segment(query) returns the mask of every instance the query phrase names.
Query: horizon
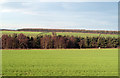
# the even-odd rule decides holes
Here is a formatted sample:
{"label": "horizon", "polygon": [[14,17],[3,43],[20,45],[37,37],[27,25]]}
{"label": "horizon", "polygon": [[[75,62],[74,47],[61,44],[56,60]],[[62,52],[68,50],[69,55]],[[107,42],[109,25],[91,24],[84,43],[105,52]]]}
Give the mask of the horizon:
{"label": "horizon", "polygon": [[1,6],[0,10],[0,14],[2,18],[0,19],[1,21],[1,29],[18,29],[27,28],[31,28],[56,29],[74,29],[93,30],[97,30],[114,31],[118,31],[118,3],[116,2],[37,2],[39,3],[33,2],[7,2],[0,5]]}
{"label": "horizon", "polygon": [[0,29],[0,30],[4,30],[2,31],[7,30],[13,31],[11,30],[16,31],[20,29],[44,29],[57,30],[79,30],[92,31],[110,31],[115,32],[113,31],[118,32],[120,31],[118,30],[99,30],[87,29],[72,29],[74,28],[70,29],[66,29],[62,28],[64,29],[60,28],[62,29],[49,28],[21,28],[17,29]]}

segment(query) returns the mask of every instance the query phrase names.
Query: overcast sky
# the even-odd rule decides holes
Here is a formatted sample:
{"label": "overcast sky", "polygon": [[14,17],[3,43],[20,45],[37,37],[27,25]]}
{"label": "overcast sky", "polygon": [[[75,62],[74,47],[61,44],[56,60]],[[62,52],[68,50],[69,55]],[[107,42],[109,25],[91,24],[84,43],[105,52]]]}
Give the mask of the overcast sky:
{"label": "overcast sky", "polygon": [[43,28],[64,29],[80,29],[105,30],[118,30],[118,3],[116,2],[5,2],[1,4],[0,5],[0,16],[1,14],[0,20],[1,24],[0,25],[2,29],[11,29],[28,28]]}

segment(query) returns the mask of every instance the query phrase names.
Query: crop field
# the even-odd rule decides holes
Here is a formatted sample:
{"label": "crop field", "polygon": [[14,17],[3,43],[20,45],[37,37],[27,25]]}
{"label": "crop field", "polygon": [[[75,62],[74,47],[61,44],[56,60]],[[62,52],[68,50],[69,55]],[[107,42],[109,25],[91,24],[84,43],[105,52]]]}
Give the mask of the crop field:
{"label": "crop field", "polygon": [[48,49],[50,50],[42,49],[35,49],[19,50],[15,49],[17,50],[2,50],[2,72],[3,76],[118,76],[118,49]]}
{"label": "crop field", "polygon": [[[35,32],[21,31],[2,31],[2,32],[1,36],[2,34],[13,35],[14,33],[18,34],[22,33],[26,35],[27,36],[31,36],[36,37],[38,35],[50,35],[53,33],[51,32]],[[96,37],[100,35],[100,34],[90,33],[82,33],[68,32],[58,32],[55,34],[60,35],[71,36],[75,36],[88,37],[86,36],[91,37]],[[118,36],[119,35],[115,35],[111,34],[113,35],[109,34],[102,34],[101,33],[101,37],[113,37],[117,38]]]}

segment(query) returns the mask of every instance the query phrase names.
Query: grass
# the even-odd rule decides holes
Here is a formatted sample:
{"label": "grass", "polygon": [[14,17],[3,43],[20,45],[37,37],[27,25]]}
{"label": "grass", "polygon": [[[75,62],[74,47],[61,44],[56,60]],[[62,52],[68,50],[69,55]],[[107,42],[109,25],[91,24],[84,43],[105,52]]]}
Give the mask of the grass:
{"label": "grass", "polygon": [[62,33],[57,33],[57,35],[64,35],[75,36],[88,37],[98,37],[100,35],[102,37],[113,37],[117,38],[119,36],[117,35],[105,34],[103,34],[99,35],[101,34],[89,33],[77,33],[69,32],[66,32]]}
{"label": "grass", "polygon": [[1,68],[3,68],[2,72],[3,76],[118,76],[118,49],[58,49],[54,50],[2,50],[2,56],[3,64],[2,62],[3,67]]}
{"label": "grass", "polygon": [[[0,35],[4,34],[11,35],[15,33],[18,34],[22,33],[26,35],[27,36],[31,36],[36,37],[38,35],[51,35],[53,33],[51,32],[35,32],[21,31],[2,31],[2,34]],[[67,36],[73,36],[71,35],[75,36],[88,37],[86,36],[91,37],[98,37],[99,35],[100,34],[90,33],[82,33],[68,32],[58,32],[55,34],[60,35],[67,35],[65,36],[69,35]],[[116,37],[117,39],[118,35],[105,34],[101,34],[101,37]]]}
{"label": "grass", "polygon": [[2,31],[2,32],[1,36],[3,34],[12,35],[16,33],[17,34],[23,33],[24,34],[27,36],[37,37],[35,36],[40,35],[51,35],[53,33],[49,32],[34,32],[22,31]]}

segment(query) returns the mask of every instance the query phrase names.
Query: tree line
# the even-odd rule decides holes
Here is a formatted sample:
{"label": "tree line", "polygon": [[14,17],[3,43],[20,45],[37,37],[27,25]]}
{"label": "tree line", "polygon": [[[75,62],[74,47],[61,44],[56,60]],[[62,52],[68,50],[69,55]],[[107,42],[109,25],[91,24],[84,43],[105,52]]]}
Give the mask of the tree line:
{"label": "tree line", "polygon": [[30,28],[32,29],[28,28],[30,29],[19,29],[16,31],[28,31],[41,32],[73,32],[86,33],[95,33],[108,34],[117,34],[118,36],[118,31],[112,31],[98,30],[87,30],[73,29],[34,29]]}
{"label": "tree line", "polygon": [[52,35],[42,35],[34,37],[28,36],[25,35],[21,33],[22,34],[6,35],[2,35],[2,49],[55,49],[62,48],[66,49],[73,48],[100,48],[98,47],[103,48],[118,48],[120,44],[120,38],[104,37],[80,37],[68,36],[64,36],[58,35],[58,36],[54,34]]}

